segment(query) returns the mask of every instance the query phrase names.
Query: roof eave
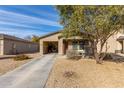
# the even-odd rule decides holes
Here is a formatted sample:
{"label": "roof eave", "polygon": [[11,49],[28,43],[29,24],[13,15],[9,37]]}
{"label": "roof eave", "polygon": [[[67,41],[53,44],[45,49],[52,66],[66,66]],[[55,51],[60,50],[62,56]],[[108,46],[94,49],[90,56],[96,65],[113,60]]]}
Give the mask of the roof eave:
{"label": "roof eave", "polygon": [[56,34],[61,32],[62,31],[58,31],[54,32],[44,35],[38,38],[41,39],[42,39],[49,36]]}

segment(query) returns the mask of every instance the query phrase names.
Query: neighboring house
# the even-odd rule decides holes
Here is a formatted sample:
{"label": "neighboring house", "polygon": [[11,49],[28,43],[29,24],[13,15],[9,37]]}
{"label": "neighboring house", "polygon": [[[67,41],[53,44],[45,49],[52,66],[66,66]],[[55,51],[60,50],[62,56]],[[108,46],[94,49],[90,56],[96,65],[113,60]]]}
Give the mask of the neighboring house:
{"label": "neighboring house", "polygon": [[[55,52],[62,55],[66,54],[66,51],[69,50],[74,49],[78,51],[80,52],[78,53],[92,53],[92,51],[89,45],[90,45],[90,41],[89,43],[88,40],[83,39],[77,36],[75,37],[65,39],[63,38],[59,38],[61,35],[61,31],[57,31],[59,32],[54,32],[41,37],[40,40],[40,50],[41,54],[55,53],[53,52]],[[112,53],[124,53],[124,30],[119,30],[121,31],[117,33],[110,37],[107,41],[103,49],[103,52],[105,52],[107,48],[107,52]],[[97,46],[99,52],[99,47],[100,47],[99,45]]]}
{"label": "neighboring house", "polygon": [[39,48],[39,44],[38,43],[34,43],[30,41],[26,40],[16,37],[8,35],[2,34],[0,34],[0,55],[9,55],[16,54],[25,53],[29,53],[38,52]]}

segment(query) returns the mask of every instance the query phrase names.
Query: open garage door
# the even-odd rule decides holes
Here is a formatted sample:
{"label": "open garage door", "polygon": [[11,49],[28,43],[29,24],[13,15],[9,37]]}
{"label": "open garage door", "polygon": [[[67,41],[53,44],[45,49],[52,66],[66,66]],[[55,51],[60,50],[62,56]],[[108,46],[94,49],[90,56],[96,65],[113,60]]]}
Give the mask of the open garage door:
{"label": "open garage door", "polygon": [[56,41],[52,41],[48,42],[43,42],[43,53],[45,54],[54,53],[58,53],[58,42]]}

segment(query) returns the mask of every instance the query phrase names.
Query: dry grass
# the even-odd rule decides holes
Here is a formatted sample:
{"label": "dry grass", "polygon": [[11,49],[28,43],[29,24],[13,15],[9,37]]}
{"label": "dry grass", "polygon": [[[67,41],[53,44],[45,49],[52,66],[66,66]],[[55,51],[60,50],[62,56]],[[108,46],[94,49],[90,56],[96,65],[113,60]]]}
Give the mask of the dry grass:
{"label": "dry grass", "polygon": [[30,57],[31,57],[33,58],[31,59],[20,61],[14,61],[13,58],[4,59],[0,59],[0,75],[1,75],[16,68],[20,66],[21,65],[25,64],[26,63],[31,61],[29,60],[32,60],[34,58],[36,58],[40,56],[40,54],[38,53],[35,53],[31,54],[25,54],[28,55]]}
{"label": "dry grass", "polygon": [[[93,87],[93,88],[100,87],[108,87],[106,88],[115,87],[124,87],[124,63],[120,63],[118,64],[111,62],[104,62],[101,66],[100,64],[96,64],[94,60],[88,59],[82,59],[77,61],[69,60],[68,60],[64,58],[57,58],[52,71],[48,80],[46,87],[61,87],[65,88],[78,87],[88,88]],[[71,72],[75,73],[75,74],[68,78],[63,75],[67,72]]]}

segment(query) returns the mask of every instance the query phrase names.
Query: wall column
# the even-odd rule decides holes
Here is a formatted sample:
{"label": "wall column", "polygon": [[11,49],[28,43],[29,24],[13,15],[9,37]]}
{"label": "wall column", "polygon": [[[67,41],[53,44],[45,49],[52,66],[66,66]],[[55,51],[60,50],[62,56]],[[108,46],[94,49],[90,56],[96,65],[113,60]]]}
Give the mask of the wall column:
{"label": "wall column", "polygon": [[4,55],[4,40],[0,40],[0,55]]}
{"label": "wall column", "polygon": [[40,54],[43,55],[43,42],[44,41],[40,40]]}
{"label": "wall column", "polygon": [[124,40],[122,40],[122,53],[124,53]]}
{"label": "wall column", "polygon": [[63,55],[64,53],[63,46],[64,48],[63,43],[63,39],[60,39],[58,42],[58,54]]}

